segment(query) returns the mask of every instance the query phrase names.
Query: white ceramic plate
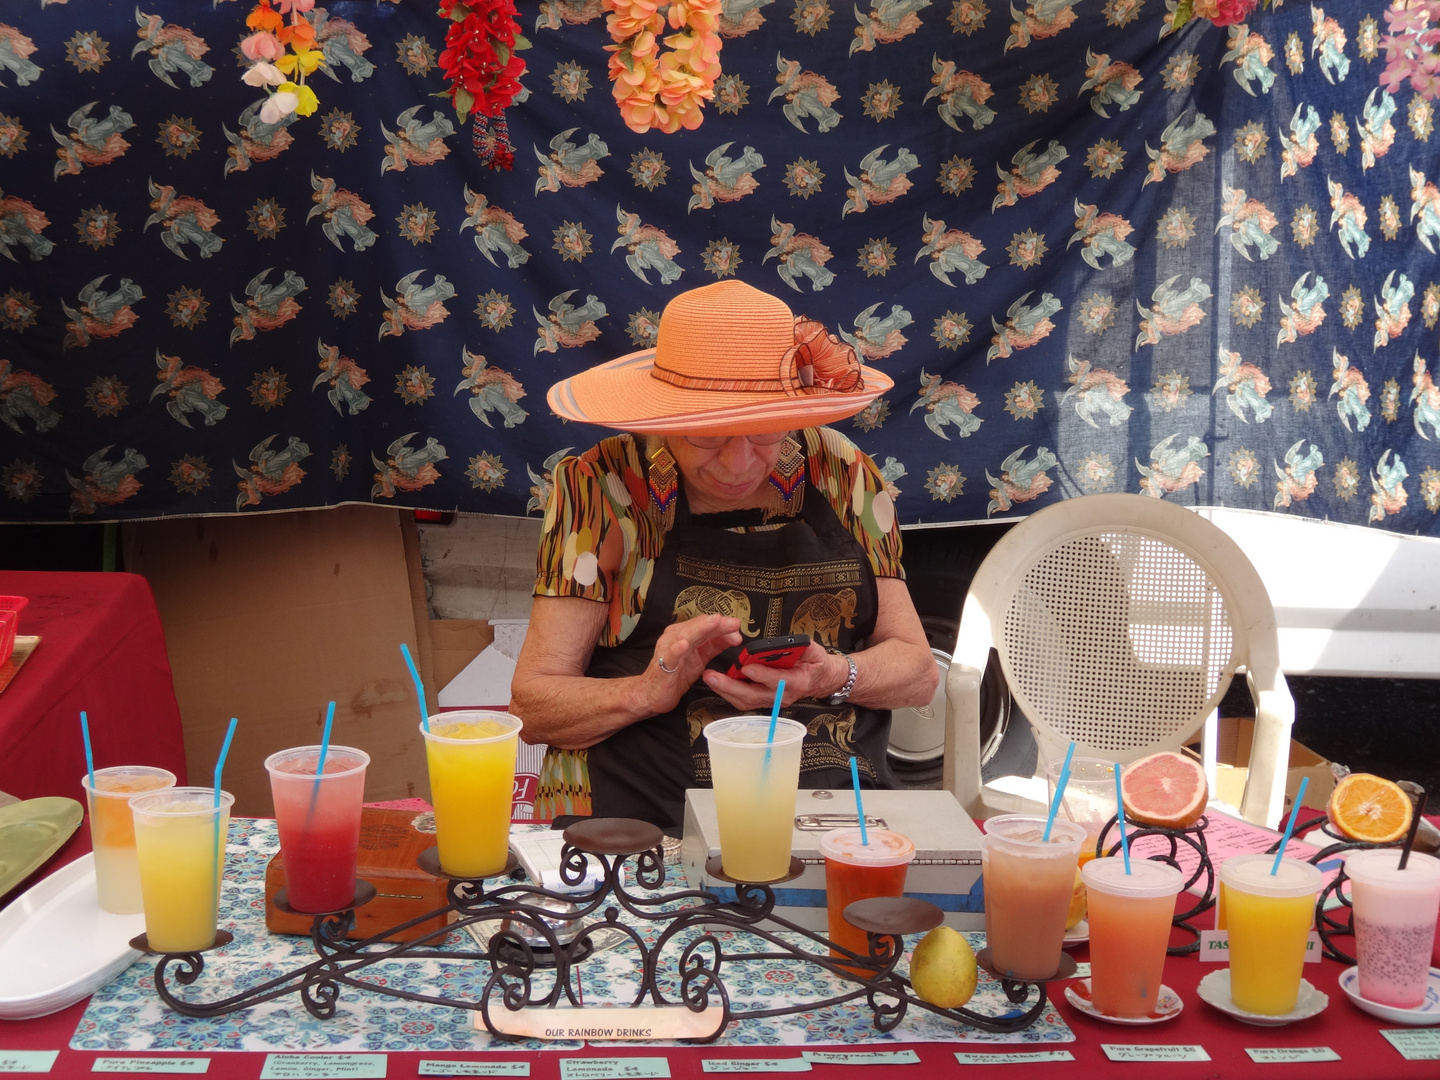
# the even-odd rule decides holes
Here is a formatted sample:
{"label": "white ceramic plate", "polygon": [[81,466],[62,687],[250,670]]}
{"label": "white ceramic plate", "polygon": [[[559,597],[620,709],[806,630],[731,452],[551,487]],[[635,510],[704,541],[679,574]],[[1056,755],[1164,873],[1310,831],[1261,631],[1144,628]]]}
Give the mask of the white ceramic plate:
{"label": "white ceramic plate", "polygon": [[1088,920],[1083,919],[1075,926],[1066,931],[1062,942],[1062,947],[1067,948],[1075,947],[1089,942],[1089,931]]}
{"label": "white ceramic plate", "polygon": [[1328,1006],[1328,995],[1318,990],[1305,979],[1301,978],[1296,1008],[1290,1012],[1280,1015],[1257,1014],[1239,1009],[1232,1001],[1230,983],[1231,972],[1228,966],[1218,969],[1205,976],[1197,987],[1197,994],[1210,1005],[1243,1022],[1256,1026],[1281,1026],[1317,1015]]}
{"label": "white ceramic plate", "polygon": [[0,913],[0,1019],[28,1019],[59,1011],[95,992],[143,954],[129,947],[128,940],[144,931],[144,915],[116,915],[101,911],[96,898],[93,854],[87,854],[50,875],[18,897]]}
{"label": "white ceramic plate", "polygon": [[1178,994],[1168,987],[1162,985],[1155,1012],[1146,1017],[1124,1018],[1104,1014],[1095,1008],[1090,997],[1090,978],[1070,982],[1065,989],[1065,995],[1068,1002],[1078,1010],[1088,1016],[1111,1023],[1126,1025],[1145,1025],[1158,1023],[1178,1017],[1183,1008],[1183,1003]]}
{"label": "white ceramic plate", "polygon": [[1406,1026],[1427,1026],[1440,1024],[1440,969],[1430,967],[1425,999],[1422,1005],[1413,1009],[1403,1009],[1375,1002],[1361,997],[1359,991],[1358,966],[1352,966],[1342,973],[1339,979],[1340,987],[1357,1007],[1374,1016]]}

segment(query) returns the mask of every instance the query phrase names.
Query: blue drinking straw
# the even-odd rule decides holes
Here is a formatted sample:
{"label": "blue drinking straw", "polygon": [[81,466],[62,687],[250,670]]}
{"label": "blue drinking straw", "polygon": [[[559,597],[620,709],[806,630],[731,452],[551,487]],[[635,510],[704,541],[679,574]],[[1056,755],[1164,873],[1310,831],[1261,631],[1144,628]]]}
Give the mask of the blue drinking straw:
{"label": "blue drinking straw", "polygon": [[1117,761],[1114,765],[1114,772],[1117,802],[1117,822],[1120,835],[1126,875],[1131,874],[1129,845],[1125,822],[1121,778],[1122,766]]}
{"label": "blue drinking straw", "polygon": [[83,741],[90,787],[92,792],[96,791],[92,747],[88,725],[88,720],[86,711],[80,711],[80,717]]}
{"label": "blue drinking straw", "polygon": [[320,775],[323,774],[330,741],[336,704],[333,700],[328,703],[326,718],[323,729],[322,740],[317,768],[317,787]]}
{"label": "blue drinking straw", "polygon": [[1057,782],[1055,794],[1050,807],[1042,842],[1049,841],[1052,826],[1062,802],[1063,795],[1070,775],[1071,763],[1076,746],[1075,742],[1071,741]]}
{"label": "blue drinking straw", "polygon": [[855,798],[858,822],[862,838],[862,845],[868,846],[868,836],[863,806],[857,760],[853,754],[850,758],[850,769]]}
{"label": "blue drinking straw", "polygon": [[785,685],[785,680],[781,679],[778,683],[772,709],[767,737],[767,744],[763,764],[767,768],[770,761],[777,725],[778,717],[782,702]]}
{"label": "blue drinking straw", "polygon": [[1302,777],[1301,783],[1285,828],[1274,863],[1270,872],[1272,876],[1277,875],[1295,824],[1296,820],[1308,783],[1308,777]]}
{"label": "blue drinking straw", "polygon": [[402,642],[400,646],[400,650],[416,688],[423,730],[429,732],[428,718],[425,697],[424,686],[406,643]]}
{"label": "blue drinking straw", "polygon": [[223,865],[223,858],[220,834],[220,816],[218,812],[221,804],[221,790],[223,767],[239,720],[232,716],[215,766],[213,777],[214,788],[213,799],[214,818],[213,829],[213,842],[214,862],[217,869],[216,877],[217,905],[220,874],[220,869]]}

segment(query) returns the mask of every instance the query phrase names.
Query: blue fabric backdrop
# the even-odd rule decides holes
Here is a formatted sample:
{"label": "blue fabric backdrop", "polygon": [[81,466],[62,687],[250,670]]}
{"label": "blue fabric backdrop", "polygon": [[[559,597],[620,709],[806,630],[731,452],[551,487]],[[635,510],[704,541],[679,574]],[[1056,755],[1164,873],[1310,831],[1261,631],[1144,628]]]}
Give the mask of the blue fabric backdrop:
{"label": "blue fabric backdrop", "polygon": [[604,17],[598,0],[522,3],[527,96],[506,115],[516,168],[502,173],[482,165],[483,133],[455,121],[436,62],[447,25],[430,2],[334,2],[313,11],[334,78],[314,76],[318,113],[265,126],[236,50],[248,5],[220,0],[14,0],[0,12],[0,451],[0,517],[33,521],[268,511],[359,501],[523,515],[540,507],[550,463],[604,434],[551,418],[543,394],[554,379],[647,343],[670,296],[729,274],[756,284],[844,334],[897,382],[883,401],[842,428],[883,465],[906,523],[1012,516],[1085,491],[1134,490],[1189,504],[1241,506],[1431,534],[1440,531],[1440,394],[1436,390],[1440,191],[1432,102],[1380,88],[1382,3],[1287,4],[1228,31],[1199,21],[1166,36],[1160,0],[1040,0],[1024,10],[988,0],[727,0],[720,91],[697,132],[634,134],[622,125],[607,82]]}

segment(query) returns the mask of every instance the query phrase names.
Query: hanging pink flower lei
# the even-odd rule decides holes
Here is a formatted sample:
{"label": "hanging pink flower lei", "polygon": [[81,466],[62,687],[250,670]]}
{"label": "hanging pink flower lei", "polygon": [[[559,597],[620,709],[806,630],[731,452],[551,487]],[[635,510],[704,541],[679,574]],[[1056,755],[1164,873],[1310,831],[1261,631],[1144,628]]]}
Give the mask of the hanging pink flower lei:
{"label": "hanging pink flower lei", "polygon": [[[721,72],[719,60],[721,41],[717,29],[723,3],[719,0],[604,0],[608,30],[616,44],[605,48],[610,51],[609,74],[622,118],[630,129],[641,134],[653,128],[666,133],[699,128],[704,103],[712,99],[714,85]],[[667,25],[677,32],[660,38]]]}
{"label": "hanging pink flower lei", "polygon": [[526,63],[515,53],[531,44],[520,32],[515,17],[517,10],[512,0],[440,0],[438,13],[452,21],[446,36],[446,47],[439,56],[439,66],[450,81],[449,96],[462,123],[472,111],[485,117],[498,118],[522,89],[519,79],[526,69]]}

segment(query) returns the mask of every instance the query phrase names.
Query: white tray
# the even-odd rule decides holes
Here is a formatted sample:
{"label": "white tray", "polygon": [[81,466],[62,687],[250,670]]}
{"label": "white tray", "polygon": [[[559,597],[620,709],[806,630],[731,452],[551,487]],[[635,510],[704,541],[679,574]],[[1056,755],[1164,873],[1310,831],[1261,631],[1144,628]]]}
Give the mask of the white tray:
{"label": "white tray", "polygon": [[144,930],[144,915],[116,915],[101,911],[96,898],[93,854],[86,854],[40,881],[0,912],[0,1019],[27,1019],[54,1013],[92,994],[143,955],[129,946],[129,940]]}

